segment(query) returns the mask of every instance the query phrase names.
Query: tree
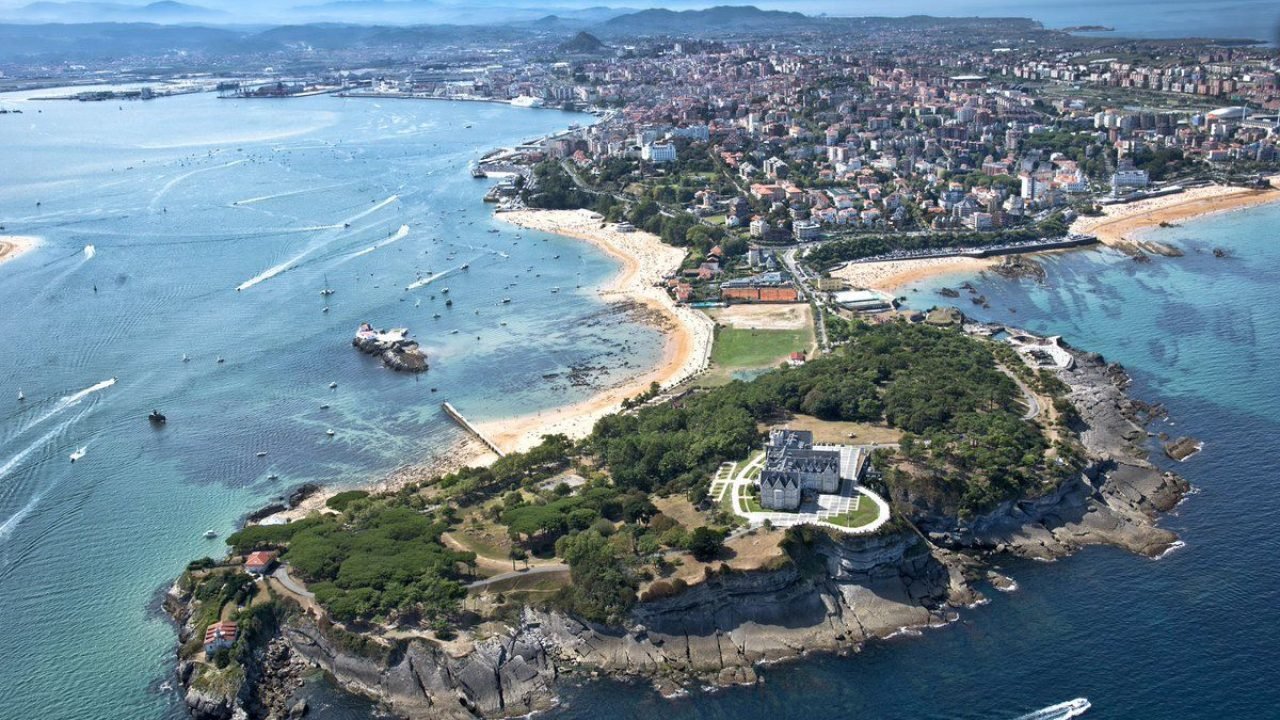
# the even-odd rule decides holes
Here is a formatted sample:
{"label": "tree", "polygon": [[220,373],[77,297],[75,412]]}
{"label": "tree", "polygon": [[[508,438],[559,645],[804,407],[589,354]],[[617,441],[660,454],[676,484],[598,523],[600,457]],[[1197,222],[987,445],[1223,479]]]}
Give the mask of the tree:
{"label": "tree", "polygon": [[701,526],[695,529],[690,537],[688,548],[696,559],[703,562],[708,562],[716,558],[720,553],[724,544],[724,536],[722,532],[705,526]]}
{"label": "tree", "polygon": [[517,570],[516,565],[516,561],[524,561],[526,569],[528,568],[528,553],[523,548],[517,547],[512,547],[508,554],[510,559],[512,560],[513,571]]}

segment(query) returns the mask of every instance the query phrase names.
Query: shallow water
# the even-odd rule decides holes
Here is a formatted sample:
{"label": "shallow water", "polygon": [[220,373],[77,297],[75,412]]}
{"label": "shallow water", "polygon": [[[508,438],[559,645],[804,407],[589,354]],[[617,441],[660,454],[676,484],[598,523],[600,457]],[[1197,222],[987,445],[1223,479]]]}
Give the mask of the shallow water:
{"label": "shallow water", "polygon": [[[204,540],[205,529],[227,534],[245,513],[303,481],[358,484],[402,464],[447,453],[461,433],[439,410],[445,398],[476,421],[525,413],[584,399],[591,392],[544,376],[584,365],[613,367],[599,381],[620,381],[660,358],[662,337],[597,299],[592,289],[619,269],[614,261],[583,243],[511,227],[494,219],[480,198],[487,183],[471,179],[466,168],[484,151],[564,128],[586,116],[475,103],[348,100],[318,97],[278,102],[240,102],[195,95],[143,103],[21,103],[24,114],[3,116],[5,171],[0,177],[0,222],[8,233],[42,236],[42,247],[0,267],[0,589],[0,718],[158,717],[174,710],[174,695],[153,690],[171,673],[174,630],[148,608],[190,559],[222,552],[222,540]],[[393,373],[349,346],[357,324],[366,320],[383,327],[407,325],[429,353],[430,371],[418,377]],[[168,425],[157,431],[145,419],[152,407],[168,415]],[[418,278],[440,273],[438,281],[406,292]],[[86,455],[73,466],[67,456],[83,446]]]}

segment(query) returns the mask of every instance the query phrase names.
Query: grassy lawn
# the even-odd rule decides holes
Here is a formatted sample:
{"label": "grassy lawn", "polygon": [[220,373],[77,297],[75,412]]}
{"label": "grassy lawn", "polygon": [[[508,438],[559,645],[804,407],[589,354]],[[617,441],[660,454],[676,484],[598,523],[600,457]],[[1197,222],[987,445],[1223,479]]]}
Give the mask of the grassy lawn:
{"label": "grassy lawn", "polygon": [[770,330],[721,327],[717,329],[712,354],[712,361],[717,367],[732,368],[757,368],[775,365],[786,359],[794,351],[808,351],[812,342],[812,331],[807,329],[801,330]]}
{"label": "grassy lawn", "polygon": [[742,506],[749,512],[766,512],[767,510],[762,507],[757,497],[753,496],[744,488],[742,492]]}
{"label": "grassy lawn", "polygon": [[860,499],[858,508],[842,515],[829,518],[827,522],[837,525],[850,528],[858,528],[869,524],[876,520],[879,514],[878,505],[864,496]]}

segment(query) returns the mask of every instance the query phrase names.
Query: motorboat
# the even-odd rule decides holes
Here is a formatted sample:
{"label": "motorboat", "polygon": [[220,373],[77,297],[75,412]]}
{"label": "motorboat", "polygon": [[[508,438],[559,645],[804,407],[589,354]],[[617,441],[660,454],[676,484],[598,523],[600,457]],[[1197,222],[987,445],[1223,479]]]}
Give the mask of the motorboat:
{"label": "motorboat", "polygon": [[260,458],[265,457],[268,453],[265,451],[259,451],[256,453],[256,457]]}
{"label": "motorboat", "polygon": [[218,537],[218,533],[211,529],[206,531],[202,536],[207,539],[212,539]]}
{"label": "motorboat", "polygon": [[325,434],[331,437],[335,435],[336,434],[334,430],[332,429],[328,429]]}
{"label": "motorboat", "polygon": [[166,416],[153,408],[153,411],[148,415],[148,419],[151,424],[157,426],[166,424],[167,420]]}
{"label": "motorboat", "polygon": [[70,454],[70,462],[73,463],[85,456],[88,447],[82,447]]}
{"label": "motorboat", "polygon": [[20,388],[18,391],[17,398],[19,402],[23,402],[25,400],[25,396],[22,390]]}
{"label": "motorboat", "polygon": [[338,385],[335,380],[335,382],[331,382],[328,387],[330,388],[328,389],[335,389],[339,386]]}

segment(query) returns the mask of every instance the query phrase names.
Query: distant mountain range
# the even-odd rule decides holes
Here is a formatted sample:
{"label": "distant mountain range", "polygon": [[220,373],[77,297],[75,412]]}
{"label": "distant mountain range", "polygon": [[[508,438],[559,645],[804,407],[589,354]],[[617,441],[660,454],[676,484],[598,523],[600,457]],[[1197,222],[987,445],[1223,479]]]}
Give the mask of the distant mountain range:
{"label": "distant mountain range", "polygon": [[707,9],[679,11],[664,9],[648,9],[615,17],[603,23],[603,28],[612,33],[621,30],[633,34],[678,34],[697,33],[714,30],[738,32],[749,31],[782,30],[814,24],[815,19],[798,12],[770,11],[751,6],[717,6]]}

